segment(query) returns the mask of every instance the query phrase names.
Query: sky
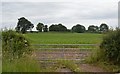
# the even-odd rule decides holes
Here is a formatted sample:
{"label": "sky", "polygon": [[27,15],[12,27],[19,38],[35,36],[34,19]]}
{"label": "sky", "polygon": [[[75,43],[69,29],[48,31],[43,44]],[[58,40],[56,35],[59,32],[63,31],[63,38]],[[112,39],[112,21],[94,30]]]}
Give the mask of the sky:
{"label": "sky", "polygon": [[94,0],[75,0],[77,1],[69,0],[64,1],[62,0],[43,0],[16,0],[2,0],[2,3],[0,3],[0,10],[1,8],[0,16],[2,20],[1,22],[0,20],[0,28],[15,28],[17,24],[18,20],[18,18],[23,17],[27,18],[32,23],[34,24],[34,30],[36,29],[36,25],[40,22],[46,24],[44,25],[48,25],[48,27],[53,24],[57,24],[61,23],[67,27],[69,29],[73,28],[71,27],[77,24],[83,25],[87,28],[89,25],[93,25],[100,26],[100,24],[105,23],[111,28],[119,27],[118,26],[118,4],[119,0],[106,0],[102,1]]}

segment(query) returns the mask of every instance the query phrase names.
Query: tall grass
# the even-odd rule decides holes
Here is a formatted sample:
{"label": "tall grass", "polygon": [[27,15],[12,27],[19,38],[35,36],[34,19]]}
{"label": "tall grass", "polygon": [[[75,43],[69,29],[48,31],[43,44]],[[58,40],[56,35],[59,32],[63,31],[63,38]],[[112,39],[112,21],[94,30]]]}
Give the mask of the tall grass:
{"label": "tall grass", "polygon": [[26,58],[15,59],[12,61],[5,59],[3,59],[2,70],[2,72],[40,72],[40,64],[34,59],[26,57]]}
{"label": "tall grass", "polygon": [[64,60],[60,59],[62,60],[57,60],[58,64],[60,64],[64,67],[68,68],[73,72],[81,72],[81,71],[78,65],[74,63],[76,62],[72,60]]}
{"label": "tall grass", "polygon": [[[66,68],[70,70],[72,72],[81,72],[80,67],[75,63],[76,62],[72,60],[58,59],[56,60],[51,60],[43,61],[43,64],[45,67],[46,68],[41,70],[44,72],[59,72],[60,69],[62,69]],[[46,64],[52,64],[50,66]]]}

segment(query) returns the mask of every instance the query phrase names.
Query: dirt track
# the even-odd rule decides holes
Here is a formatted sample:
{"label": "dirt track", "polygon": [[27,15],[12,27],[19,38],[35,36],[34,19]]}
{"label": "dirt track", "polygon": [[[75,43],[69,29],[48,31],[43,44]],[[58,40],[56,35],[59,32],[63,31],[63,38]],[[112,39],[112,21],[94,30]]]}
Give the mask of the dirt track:
{"label": "dirt track", "polygon": [[[70,51],[63,51],[65,52],[61,51],[55,50],[57,51],[51,51],[53,52],[49,51],[42,51],[36,52],[36,57],[37,55],[38,60],[45,60],[43,61],[48,60],[52,60],[50,59],[55,60],[60,59],[75,60],[82,61],[83,60],[91,54],[91,52],[89,51],[72,51],[74,50]],[[78,64],[82,72],[106,72],[106,71],[102,69],[97,66],[89,65],[91,64],[81,63],[77,63],[77,66]],[[66,68],[64,69],[64,68],[57,71],[64,72],[72,72],[68,69]]]}

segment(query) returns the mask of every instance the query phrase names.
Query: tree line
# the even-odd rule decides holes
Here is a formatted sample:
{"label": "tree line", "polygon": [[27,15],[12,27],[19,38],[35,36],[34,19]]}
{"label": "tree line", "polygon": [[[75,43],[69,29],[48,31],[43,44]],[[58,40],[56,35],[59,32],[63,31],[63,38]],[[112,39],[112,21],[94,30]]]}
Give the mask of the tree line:
{"label": "tree line", "polygon": [[[36,29],[38,32],[49,32],[47,31],[54,32],[71,32],[82,33],[86,32],[95,33],[100,33],[107,32],[109,30],[109,26],[107,24],[103,23],[99,26],[91,25],[87,28],[89,29],[87,31],[84,25],[82,25],[78,24],[73,26],[71,29],[67,29],[67,27],[60,23],[58,24],[52,24],[49,28],[48,25],[44,25],[43,23],[38,23]],[[34,32],[32,30],[34,26],[34,24],[32,24],[29,20],[24,17],[22,17],[18,19],[18,21],[17,25],[15,29],[17,32],[26,33],[29,29],[30,32]]]}

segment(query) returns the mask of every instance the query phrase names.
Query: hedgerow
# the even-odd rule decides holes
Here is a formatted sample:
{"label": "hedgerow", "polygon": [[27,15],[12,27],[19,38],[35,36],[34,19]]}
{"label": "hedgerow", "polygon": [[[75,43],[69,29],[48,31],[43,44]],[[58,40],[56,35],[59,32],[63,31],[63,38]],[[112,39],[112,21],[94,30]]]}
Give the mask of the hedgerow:
{"label": "hedgerow", "polygon": [[30,44],[28,40],[21,34],[19,33],[14,32],[16,31],[9,30],[5,30],[7,31],[3,31],[2,34],[2,49],[3,57],[12,59],[17,58],[19,58],[31,52]]}
{"label": "hedgerow", "polygon": [[120,29],[116,29],[115,31],[111,31],[104,37],[102,42],[100,46],[101,51],[103,51],[102,55],[103,54],[106,56],[104,56],[107,61],[109,61],[109,62],[114,64],[117,65],[119,64],[120,66]]}

